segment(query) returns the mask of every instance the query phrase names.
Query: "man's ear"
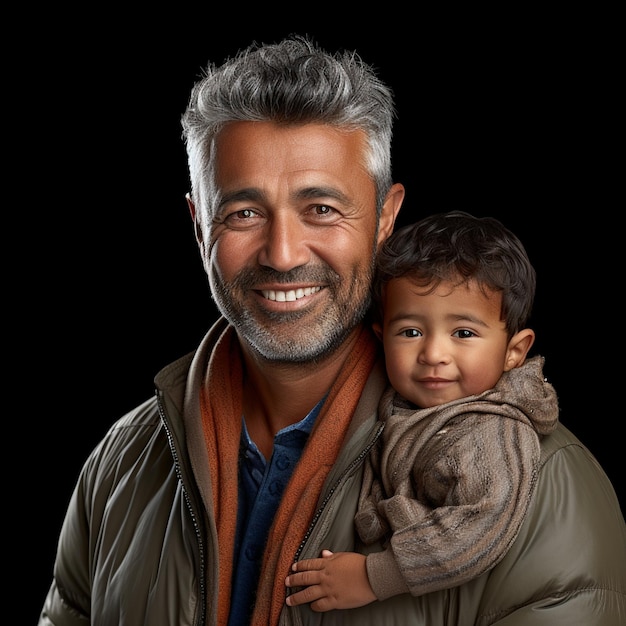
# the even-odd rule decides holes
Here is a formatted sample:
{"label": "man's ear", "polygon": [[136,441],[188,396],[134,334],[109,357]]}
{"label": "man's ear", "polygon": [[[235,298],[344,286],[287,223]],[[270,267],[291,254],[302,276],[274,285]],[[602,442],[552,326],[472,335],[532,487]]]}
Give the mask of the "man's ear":
{"label": "man's ear", "polygon": [[531,329],[527,328],[520,331],[513,336],[509,341],[505,357],[504,367],[504,371],[508,371],[523,364],[529,351],[533,344],[535,339],[535,332]]}
{"label": "man's ear", "polygon": [[196,208],[194,203],[189,192],[185,196],[190,213],[194,226],[194,230],[196,239],[199,245],[203,242],[202,231],[198,222],[197,217]]}
{"label": "man's ear", "polygon": [[379,224],[378,244],[380,245],[393,231],[394,225],[405,196],[405,187],[400,183],[395,183],[390,189],[386,197],[381,214]]}

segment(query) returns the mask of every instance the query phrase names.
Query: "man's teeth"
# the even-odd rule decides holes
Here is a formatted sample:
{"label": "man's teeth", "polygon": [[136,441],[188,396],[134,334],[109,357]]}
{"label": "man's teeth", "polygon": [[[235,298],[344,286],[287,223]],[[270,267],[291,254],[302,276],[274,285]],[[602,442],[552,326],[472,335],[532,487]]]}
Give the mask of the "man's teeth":
{"label": "man's teeth", "polygon": [[270,300],[282,302],[289,301],[294,301],[317,292],[322,288],[318,286],[316,287],[308,287],[303,289],[301,288],[294,290],[283,291],[267,290],[261,290],[264,297]]}

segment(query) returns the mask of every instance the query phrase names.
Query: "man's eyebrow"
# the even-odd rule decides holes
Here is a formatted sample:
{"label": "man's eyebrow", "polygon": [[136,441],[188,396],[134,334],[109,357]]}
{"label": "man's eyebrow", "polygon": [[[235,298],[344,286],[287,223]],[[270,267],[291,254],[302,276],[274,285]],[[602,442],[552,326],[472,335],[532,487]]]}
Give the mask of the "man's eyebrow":
{"label": "man's eyebrow", "polygon": [[[333,187],[319,186],[312,186],[297,190],[293,195],[294,199],[306,199],[327,198],[334,199],[344,204],[348,204],[350,200],[344,193]],[[220,208],[230,203],[246,201],[262,202],[265,198],[264,194],[259,188],[253,187],[249,187],[222,193],[218,207]]]}
{"label": "man's eyebrow", "polygon": [[329,198],[337,200],[345,204],[349,202],[348,197],[341,191],[333,187],[314,186],[312,187],[308,187],[298,190],[295,195],[296,198],[301,199]]}
{"label": "man's eyebrow", "polygon": [[250,187],[235,190],[231,192],[222,193],[218,207],[220,208],[231,202],[246,201],[255,201],[260,202],[264,196],[262,192],[258,188]]}

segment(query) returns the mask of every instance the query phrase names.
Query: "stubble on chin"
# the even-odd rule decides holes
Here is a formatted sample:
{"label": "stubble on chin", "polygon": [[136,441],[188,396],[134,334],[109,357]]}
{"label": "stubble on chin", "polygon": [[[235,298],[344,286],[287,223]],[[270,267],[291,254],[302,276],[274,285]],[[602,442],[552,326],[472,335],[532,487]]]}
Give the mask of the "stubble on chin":
{"label": "stubble on chin", "polygon": [[[255,352],[267,361],[282,363],[298,363],[319,362],[339,348],[355,327],[363,320],[370,304],[369,276],[360,276],[354,271],[347,292],[342,294],[340,277],[328,268],[297,268],[290,273],[280,273],[267,269],[260,271],[245,270],[227,285],[219,280],[214,273],[211,283],[214,299],[221,313],[235,328],[241,340],[253,348]],[[270,312],[259,303],[258,295],[250,296],[255,286],[269,282],[289,284],[300,282],[323,283],[328,303],[321,311],[320,306],[289,312]]]}

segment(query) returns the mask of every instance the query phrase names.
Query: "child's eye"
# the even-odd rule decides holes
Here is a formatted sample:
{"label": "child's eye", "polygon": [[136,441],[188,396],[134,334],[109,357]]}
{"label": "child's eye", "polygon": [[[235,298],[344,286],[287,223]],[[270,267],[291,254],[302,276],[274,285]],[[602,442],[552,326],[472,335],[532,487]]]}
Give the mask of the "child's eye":
{"label": "child's eye", "polygon": [[408,337],[417,337],[421,336],[421,332],[419,330],[411,328],[412,329],[407,329],[402,332],[402,335]]}
{"label": "child's eye", "polygon": [[452,334],[455,336],[459,338],[470,338],[475,336],[475,333],[467,329],[461,329],[456,331]]}

